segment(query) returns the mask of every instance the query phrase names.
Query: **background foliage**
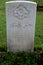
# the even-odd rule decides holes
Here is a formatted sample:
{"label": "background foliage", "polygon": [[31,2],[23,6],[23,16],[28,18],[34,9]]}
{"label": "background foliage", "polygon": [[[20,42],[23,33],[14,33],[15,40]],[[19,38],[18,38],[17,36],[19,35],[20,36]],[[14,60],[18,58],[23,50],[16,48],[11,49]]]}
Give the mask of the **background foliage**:
{"label": "background foliage", "polygon": [[[7,34],[6,30],[7,32],[6,27],[6,6],[5,2],[7,1],[11,1],[9,0],[0,0],[0,47],[6,48],[7,42],[7,35],[6,32]],[[43,12],[37,12],[36,21],[35,36],[35,42],[34,40],[35,46],[38,45],[42,46],[43,47],[42,43],[43,45]],[[40,3],[43,3],[42,0],[40,0],[42,2]],[[36,0],[38,1],[40,1],[38,0]]]}
{"label": "background foliage", "polygon": [[38,3],[36,4],[39,6],[43,6],[43,0],[30,0]]}

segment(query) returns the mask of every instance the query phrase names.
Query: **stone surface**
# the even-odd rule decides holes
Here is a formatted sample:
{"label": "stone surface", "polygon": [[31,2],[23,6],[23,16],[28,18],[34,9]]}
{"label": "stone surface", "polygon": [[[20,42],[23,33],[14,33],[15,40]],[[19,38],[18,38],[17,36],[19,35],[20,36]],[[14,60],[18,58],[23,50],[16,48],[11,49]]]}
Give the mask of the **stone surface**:
{"label": "stone surface", "polygon": [[20,51],[24,51],[22,50],[27,51],[25,50],[29,51],[33,51],[34,47],[34,40],[35,28],[36,14],[36,3],[35,2],[25,1],[12,1],[10,2],[6,2],[6,18],[7,32],[7,47],[8,51],[12,51],[15,52],[19,50]]}

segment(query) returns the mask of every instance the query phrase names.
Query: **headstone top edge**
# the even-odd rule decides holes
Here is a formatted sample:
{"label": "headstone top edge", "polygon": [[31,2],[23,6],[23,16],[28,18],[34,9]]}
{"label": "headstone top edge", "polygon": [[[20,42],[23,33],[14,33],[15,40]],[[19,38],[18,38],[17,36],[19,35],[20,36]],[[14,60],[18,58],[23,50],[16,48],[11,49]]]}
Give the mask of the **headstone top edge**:
{"label": "headstone top edge", "polygon": [[5,3],[8,4],[18,2],[24,2],[29,3],[32,4],[30,3],[34,4],[38,4],[36,2],[28,1],[24,1],[20,0],[22,1],[9,1]]}

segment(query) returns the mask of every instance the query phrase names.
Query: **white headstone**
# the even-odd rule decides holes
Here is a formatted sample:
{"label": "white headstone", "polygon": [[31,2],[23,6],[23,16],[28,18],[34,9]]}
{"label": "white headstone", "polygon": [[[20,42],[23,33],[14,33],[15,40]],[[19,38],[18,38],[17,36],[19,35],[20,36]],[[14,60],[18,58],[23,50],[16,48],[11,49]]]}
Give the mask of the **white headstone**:
{"label": "white headstone", "polygon": [[34,37],[35,29],[35,25],[36,21],[35,23],[36,19],[36,6],[37,6],[35,2],[25,1],[9,1],[11,2],[6,2],[6,19],[7,23],[6,21],[7,29],[7,47],[8,51],[12,51],[15,52],[19,50],[20,51],[27,51],[25,50],[29,51],[33,51],[34,47]]}

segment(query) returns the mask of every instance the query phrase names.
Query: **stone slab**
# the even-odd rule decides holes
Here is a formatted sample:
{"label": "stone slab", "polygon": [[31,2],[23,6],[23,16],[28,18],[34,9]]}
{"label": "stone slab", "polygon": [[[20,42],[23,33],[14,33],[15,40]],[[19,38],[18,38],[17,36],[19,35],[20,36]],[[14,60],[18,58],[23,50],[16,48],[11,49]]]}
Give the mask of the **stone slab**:
{"label": "stone slab", "polygon": [[25,51],[23,50],[27,51],[25,50],[29,51],[33,51],[34,47],[34,40],[35,30],[36,16],[36,10],[37,4],[35,2],[25,1],[9,1],[11,2],[6,2],[6,20],[7,34],[7,50],[10,51],[16,52],[17,51]]}

